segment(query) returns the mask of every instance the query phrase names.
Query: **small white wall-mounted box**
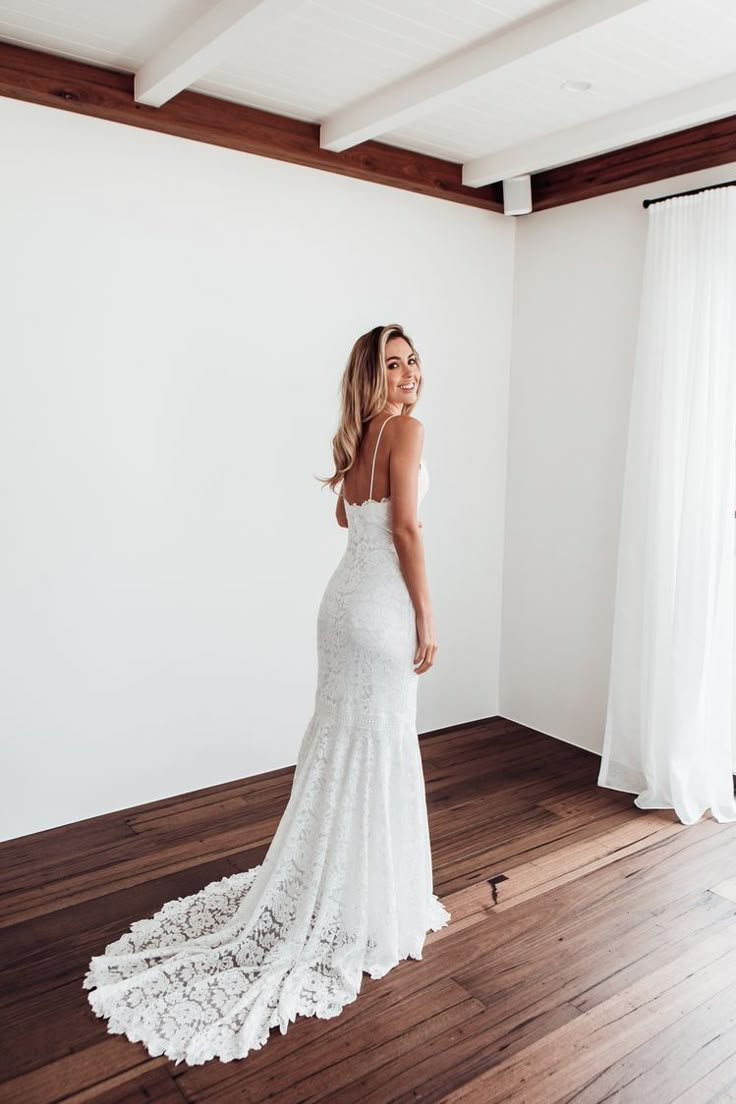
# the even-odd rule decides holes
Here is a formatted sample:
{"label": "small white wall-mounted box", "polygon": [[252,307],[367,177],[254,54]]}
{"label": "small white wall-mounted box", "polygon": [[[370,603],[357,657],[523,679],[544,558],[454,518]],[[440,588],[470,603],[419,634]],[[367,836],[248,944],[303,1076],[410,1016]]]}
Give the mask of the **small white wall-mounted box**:
{"label": "small white wall-mounted box", "polygon": [[531,213],[532,209],[531,182],[530,175],[526,174],[503,180],[504,215],[519,215]]}

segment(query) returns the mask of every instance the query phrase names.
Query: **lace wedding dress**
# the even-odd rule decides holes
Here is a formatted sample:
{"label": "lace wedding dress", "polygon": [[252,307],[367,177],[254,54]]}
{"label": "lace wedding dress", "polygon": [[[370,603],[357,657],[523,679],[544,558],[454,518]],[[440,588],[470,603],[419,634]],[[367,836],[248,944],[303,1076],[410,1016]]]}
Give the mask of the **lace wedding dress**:
{"label": "lace wedding dress", "polygon": [[[390,499],[372,500],[373,472],[383,422],[374,453],[368,501],[347,505],[348,537],[345,553],[330,579],[320,603],[317,625],[318,675],[314,709],[300,747],[289,800],[262,865],[209,884],[195,894],[167,902],[152,918],[140,920],[91,962],[84,983],[94,1013],[109,1019],[108,1031],[143,1043],[150,1053],[197,1065],[214,1058],[229,1062],[261,1047],[277,1025],[283,1035],[297,1015],[332,1018],[359,995],[363,971],[378,979],[404,958],[421,959],[426,932],[443,927],[451,917],[433,892],[425,787],[416,728],[415,617],[390,531]],[[423,462],[419,472],[418,499],[425,494],[430,479]]]}

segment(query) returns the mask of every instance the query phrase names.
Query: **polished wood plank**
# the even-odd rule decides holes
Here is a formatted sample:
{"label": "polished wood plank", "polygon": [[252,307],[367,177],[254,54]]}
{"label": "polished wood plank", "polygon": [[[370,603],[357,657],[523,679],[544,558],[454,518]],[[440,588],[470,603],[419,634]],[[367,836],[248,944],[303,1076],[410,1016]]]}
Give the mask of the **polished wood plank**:
{"label": "polished wood plank", "polygon": [[713,892],[718,894],[731,901],[736,902],[736,878],[729,878],[719,883],[713,887]]}
{"label": "polished wood plank", "polygon": [[708,1070],[701,1078],[693,1082],[673,1099],[673,1104],[732,1104],[736,1097],[736,1065],[734,1058],[736,1047],[732,1038],[728,1056]]}
{"label": "polished wood plank", "polygon": [[[671,961],[545,1037],[526,1046],[522,1052],[500,1062],[480,1076],[445,1097],[446,1104],[510,1104],[517,1101],[527,1104],[547,1104],[551,1101],[563,1101],[573,1096],[579,1101],[582,1087],[590,1102],[610,1099],[611,1081],[617,1076],[614,1066],[680,1020],[708,1000],[732,990],[736,967],[736,949],[732,928],[691,945]],[[673,1099],[664,1095],[661,1080],[657,1091],[659,1100]],[[594,1091],[590,1085],[595,1078],[600,1082]],[[647,1097],[640,1095],[627,1099],[641,1101]],[[670,1066],[670,1079],[676,1066]]]}
{"label": "polished wood plank", "polygon": [[[585,995],[591,1006],[682,954],[689,942],[697,946],[707,934],[722,932],[736,944],[733,909],[706,890],[693,901],[685,885],[667,908],[661,908],[655,897],[639,894],[618,903],[618,895],[611,891],[611,871],[603,868],[591,878],[596,882],[585,905],[575,884],[564,886],[546,898],[500,915],[495,912],[473,930],[443,942],[434,970],[448,971],[463,987],[484,1001],[487,1010],[447,1037],[440,1053],[430,1048],[407,1053],[391,1071],[392,1101],[406,1104],[419,1098],[426,1102],[443,1101],[446,1093],[502,1061],[508,1054],[521,1053],[533,1038],[541,1039],[585,1010]],[[381,1089],[377,1084],[367,1099],[379,1104]],[[675,850],[669,860],[675,870],[680,863]],[[430,945],[445,933],[429,935]],[[525,1102],[521,1084],[518,1101]]]}
{"label": "polished wood plank", "polygon": [[[279,1045],[268,1055],[272,1042],[252,1056],[256,1059],[248,1079],[231,1067],[223,1066],[216,1076],[204,1066],[185,1070],[177,1078],[186,1100],[214,1104],[226,1099],[229,1104],[255,1104],[274,1095],[277,1100],[296,1100],[342,1101],[350,1085],[357,1080],[362,1085],[375,1078],[388,1091],[383,1070],[387,1062],[413,1046],[428,1045],[436,1049],[442,1046],[447,1033],[476,1015],[483,1007],[450,978],[439,978],[418,989],[408,986],[405,996],[400,988],[391,998],[375,999],[367,1014],[356,1013],[343,1023],[335,1021],[309,1021],[315,1025],[307,1038],[287,1044],[288,1035],[274,1039]],[[314,1050],[319,1050],[320,1060],[314,1060]]]}
{"label": "polished wood plank", "polygon": [[170,1073],[162,1067],[148,1068],[143,1071],[129,1070],[107,1079],[102,1083],[91,1088],[82,1090],[64,1098],[64,1104],[187,1104]]}
{"label": "polished wood plank", "polygon": [[302,1017],[242,1061],[190,1067],[149,1056],[142,1046],[106,1033],[106,1023],[92,1015],[81,982],[90,956],[168,900],[260,862],[290,792],[293,767],[2,844],[12,887],[4,901],[0,948],[0,1104],[177,1102],[312,1104],[427,1104],[454,1099],[503,1100],[509,1104],[616,1101],[709,1104],[728,1100],[734,1025],[723,971],[732,970],[736,936],[732,859],[736,827],[707,818],[686,829],[670,812],[637,810],[631,796],[596,786],[599,758],[499,717],[484,722],[429,734],[421,738],[437,891],[452,912],[452,924],[427,936],[422,961],[406,960],[379,981],[365,977],[359,998],[330,1021]]}
{"label": "polished wood plank", "polygon": [[83,1049],[45,1063],[34,1070],[0,1085],[0,1104],[52,1104],[65,1099],[74,1092],[100,1086],[106,1080],[122,1073],[133,1073],[136,1077],[158,1066],[167,1065],[167,1060],[162,1057],[153,1058],[142,1052],[141,1046],[133,1046],[123,1036],[106,1038]]}

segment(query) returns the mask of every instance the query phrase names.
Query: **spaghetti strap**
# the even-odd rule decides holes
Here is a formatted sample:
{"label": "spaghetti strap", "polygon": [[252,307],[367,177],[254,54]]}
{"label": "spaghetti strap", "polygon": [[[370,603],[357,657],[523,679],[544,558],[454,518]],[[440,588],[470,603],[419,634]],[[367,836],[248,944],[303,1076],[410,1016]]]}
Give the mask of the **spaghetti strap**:
{"label": "spaghetti strap", "polygon": [[399,416],[398,414],[393,414],[388,416],[383,423],[379,431],[374,450],[371,470],[371,474],[368,500],[372,499],[372,492],[374,473],[375,464],[378,447],[381,437],[381,435],[386,424],[392,417]]}

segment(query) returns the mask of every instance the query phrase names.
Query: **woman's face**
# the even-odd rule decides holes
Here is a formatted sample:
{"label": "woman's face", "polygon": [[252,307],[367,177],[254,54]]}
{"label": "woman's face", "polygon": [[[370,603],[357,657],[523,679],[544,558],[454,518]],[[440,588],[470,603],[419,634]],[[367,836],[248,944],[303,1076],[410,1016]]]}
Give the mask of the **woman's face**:
{"label": "woman's face", "polygon": [[394,336],[386,343],[385,352],[387,390],[387,402],[393,404],[404,404],[413,405],[417,399],[417,391],[421,378],[421,370],[411,346],[403,337]]}

